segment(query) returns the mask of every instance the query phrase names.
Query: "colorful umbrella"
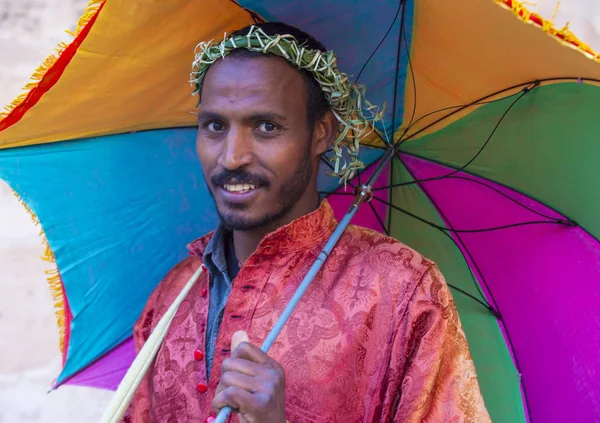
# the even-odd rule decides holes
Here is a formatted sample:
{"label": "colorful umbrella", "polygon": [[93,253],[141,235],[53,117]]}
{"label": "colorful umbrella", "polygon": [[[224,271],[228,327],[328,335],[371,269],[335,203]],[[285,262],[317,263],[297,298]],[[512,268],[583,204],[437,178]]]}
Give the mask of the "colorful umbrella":
{"label": "colorful umbrella", "polygon": [[[13,103],[0,122],[0,177],[10,184],[43,227],[48,246],[46,258],[56,262],[57,269],[49,278],[56,298],[65,366],[54,385],[67,383],[115,389],[134,357],[131,329],[153,288],[167,271],[186,255],[185,244],[216,226],[217,218],[195,154],[194,101],[188,81],[195,44],[263,19],[284,21],[310,32],[339,54],[341,69],[368,86],[368,97],[374,104],[388,104],[380,135],[394,140],[395,156],[375,185],[374,199],[359,210],[353,222],[390,234],[436,261],[451,285],[477,369],[485,401],[494,422],[589,422],[600,417],[600,266],[600,195],[595,187],[600,178],[597,108],[600,104],[600,56],[566,27],[561,29],[515,0],[338,2],[334,0],[274,1],[185,0],[136,2],[92,1],[71,43],[40,67],[26,93]],[[328,162],[325,158],[319,187],[341,217],[352,200],[352,186],[363,183],[385,152],[383,140],[373,136],[360,154],[368,168],[346,190],[327,174]],[[593,17],[575,12],[579,27],[593,28]]]}

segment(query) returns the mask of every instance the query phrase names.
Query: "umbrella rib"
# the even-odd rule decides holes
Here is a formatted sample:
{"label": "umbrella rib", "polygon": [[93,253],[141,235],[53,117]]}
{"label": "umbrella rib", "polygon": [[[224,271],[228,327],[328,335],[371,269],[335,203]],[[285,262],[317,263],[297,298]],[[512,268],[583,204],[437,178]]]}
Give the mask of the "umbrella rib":
{"label": "umbrella rib", "polygon": [[[404,142],[414,138],[418,135],[439,123],[445,119],[467,108],[478,104],[485,100],[515,89],[522,87],[526,88],[532,85],[536,86],[546,82],[574,81],[581,82],[589,82],[600,83],[600,79],[592,78],[566,76],[564,77],[560,77],[546,78],[517,84],[507,88],[500,90],[476,100],[466,105],[460,106],[455,106],[457,109],[450,113],[438,119],[406,137],[406,138],[401,141]],[[510,98],[510,96],[499,99],[500,100],[506,98]],[[444,110],[441,109],[437,111]]]}
{"label": "umbrella rib", "polygon": [[[411,118],[406,128],[402,133],[398,139],[398,145],[401,144],[402,140],[408,131],[414,124],[414,120],[416,115],[417,105],[417,89],[416,80],[413,67],[408,44],[406,39],[406,35],[403,29],[404,36],[403,38],[407,54],[408,60],[409,74],[411,75],[413,91],[414,92],[413,107]],[[395,127],[392,128],[393,134],[395,131]]]}
{"label": "umbrella rib", "polygon": [[[551,220],[558,223],[567,224],[572,226],[576,226],[576,223],[570,219],[560,219],[555,217],[549,216],[534,209],[513,198],[507,194],[496,188],[484,182],[479,180],[457,175],[448,176],[444,179],[451,179],[462,180],[475,183],[485,187],[491,190],[512,202],[528,211],[537,215],[543,218]],[[399,184],[394,184],[390,186],[393,188],[403,186]],[[514,191],[521,195],[526,195],[516,191]],[[512,188],[507,187],[508,190]],[[428,161],[428,159],[423,159]]]}
{"label": "umbrella rib", "polygon": [[[405,8],[403,8],[403,12],[401,18],[399,31],[398,36],[395,79],[394,83],[393,102],[392,118],[391,135],[392,145],[395,143],[393,138],[395,130],[395,124],[397,101],[398,77],[399,73],[400,59],[402,42],[403,28],[404,28]],[[394,168],[391,162],[390,168],[389,181],[393,181],[394,175]],[[387,228],[391,233],[391,213],[388,213],[387,220]],[[391,199],[392,193],[392,189],[388,187],[388,198]],[[400,0],[400,2],[402,5],[404,0]],[[408,54],[409,58],[410,60],[410,54]]]}
{"label": "umbrella rib", "polygon": [[387,236],[390,236],[390,231],[386,227],[383,221],[376,210],[372,203],[373,202],[368,202],[369,205],[373,213]]}
{"label": "umbrella rib", "polygon": [[[456,290],[469,297],[483,306],[491,312],[495,316],[498,318],[499,314],[497,310],[490,304],[455,286],[447,282],[448,285]],[[478,292],[485,301],[487,301],[480,288],[477,282],[476,276],[463,255],[461,255],[467,266],[472,281]],[[433,228],[440,231],[444,235],[450,239],[456,247],[460,249],[460,248],[456,240],[448,233],[438,228]],[[475,265],[473,258],[469,255],[469,256]]]}
{"label": "umbrella rib", "polygon": [[[459,292],[472,299],[480,304],[490,311],[492,314],[496,315],[497,311],[492,307],[473,295],[449,283],[448,284],[449,286]],[[371,203],[369,203],[373,209],[373,213],[374,212],[379,222],[386,232],[386,236],[391,236],[389,232],[385,228],[383,223],[377,212],[375,210]],[[327,194],[342,195],[355,196],[351,193],[325,192],[320,192],[320,194]],[[454,244],[457,244],[455,240],[445,231],[438,228],[435,228],[445,235],[451,239]],[[471,275],[473,281],[476,287],[478,286],[475,282],[475,277],[472,270],[467,266]],[[485,297],[480,291],[480,293],[484,299]]]}
{"label": "umbrella rib", "polygon": [[474,162],[489,144],[500,125],[513,107],[517,104],[517,102],[530,92],[531,92],[531,89],[527,89],[522,91],[520,96],[514,100],[511,104],[505,111],[494,127],[487,139],[474,156],[466,163],[459,168],[452,171],[445,175],[440,175],[435,177],[394,184],[393,187],[418,184],[423,182],[436,181],[455,175],[461,172]]}
{"label": "umbrella rib", "polygon": [[[499,313],[489,304],[488,304],[469,293],[449,283],[448,285],[463,294],[477,302],[487,309],[495,316]],[[467,262],[467,267],[471,276],[472,281],[478,290],[481,296],[485,299],[485,297],[476,283],[476,279],[474,274]],[[456,240],[449,234],[445,231],[441,230],[440,228],[434,227],[436,229],[446,236],[458,247]]]}
{"label": "umbrella rib", "polygon": [[493,191],[514,203],[531,212],[543,218],[553,220],[561,223],[565,223],[572,224],[573,222],[546,215],[533,209],[513,198],[507,194],[496,188],[482,181],[475,179],[469,178],[462,176],[453,176],[448,178],[451,179],[463,180],[475,183],[483,186]]}
{"label": "umbrella rib", "polygon": [[364,71],[377,52],[389,35],[394,26],[395,23],[398,17],[404,0],[400,0],[396,13],[392,22],[387,31],[377,46],[373,51],[370,56],[364,64],[355,80],[357,84]]}
{"label": "umbrella rib", "polygon": [[[490,305],[485,303],[478,298],[456,286],[446,281],[446,284],[451,288],[475,301],[486,308],[487,309],[497,318],[500,316],[498,312]],[[474,275],[472,274],[472,270],[471,273],[473,277]]]}
{"label": "umbrella rib", "polygon": [[[538,203],[564,217],[563,221],[553,217],[548,217],[549,219],[556,220],[560,223],[566,224],[570,226],[579,227],[600,243],[600,239],[581,226],[573,219],[543,201],[515,188],[499,182],[490,180],[480,175],[474,173],[464,169],[462,172],[475,177],[483,179],[491,183],[499,185],[516,193],[532,199]],[[406,152],[401,153],[420,159],[425,160],[438,165],[448,167],[448,165],[437,160],[418,155],[418,154]],[[526,206],[513,199],[518,204],[526,208]],[[469,179],[474,182],[479,182],[473,179]],[[450,178],[458,178],[457,176],[453,176]],[[487,185],[491,189],[495,189],[492,187]],[[532,212],[536,213],[535,211],[531,210]],[[541,217],[543,215],[538,213]]]}
{"label": "umbrella rib", "polygon": [[256,24],[263,23],[266,21],[255,12],[243,6],[235,0],[229,0],[232,2],[236,5],[244,10],[249,14]]}
{"label": "umbrella rib", "polygon": [[518,223],[503,225],[492,227],[477,229],[449,229],[420,217],[390,202],[374,196],[373,198],[409,216],[440,230],[451,233],[480,233],[489,232],[525,226],[544,224],[553,224],[569,226],[575,226],[569,221],[546,221],[548,220],[518,222]]}
{"label": "umbrella rib", "polygon": [[[453,111],[429,124],[415,132],[409,135],[398,143],[397,148],[401,144],[409,140],[414,138],[421,133],[450,117],[464,110],[490,98],[494,97],[508,91],[523,87],[518,93],[514,93],[513,95],[526,93],[530,91],[541,84],[541,80],[533,81],[519,84],[493,93],[476,100],[466,105],[459,106]],[[512,95],[498,99],[498,101],[512,97]],[[518,99],[522,97],[521,95]]]}
{"label": "umbrella rib", "polygon": [[[392,136],[395,129],[396,117],[396,112],[398,96],[397,94],[398,86],[398,78],[400,71],[400,62],[402,43],[404,29],[405,17],[405,6],[404,8],[401,17],[398,37],[396,62],[395,71],[394,89],[393,96],[392,125]],[[405,0],[399,0],[400,6],[405,5]],[[393,144],[393,137],[392,142]]]}
{"label": "umbrella rib", "polygon": [[[452,239],[458,248],[462,247],[473,265],[475,269],[480,276],[484,285],[490,294],[491,299],[493,303],[493,307],[490,305],[498,319],[500,315],[497,309],[496,301],[483,275],[483,273],[476,262],[470,251],[458,233],[455,234],[457,240],[445,231],[441,232],[447,233],[448,237]],[[450,221],[442,210],[434,200],[428,191],[424,188],[422,184],[418,184],[419,187],[424,194],[429,200],[440,216],[452,230],[454,228]],[[485,296],[469,263],[464,256],[464,254],[461,254],[465,260],[467,267],[471,270],[472,280],[481,297],[487,300],[487,297]],[[416,179],[415,176],[408,166],[400,159],[399,159],[413,179]]]}
{"label": "umbrella rib", "polygon": [[[503,97],[487,101],[477,101],[472,103],[441,108],[428,113],[422,116],[413,123],[408,130],[409,130],[413,127],[418,123],[424,119],[435,114],[450,110],[459,109],[463,110],[468,107],[475,106],[491,104],[505,100],[514,96],[518,95],[522,91],[518,91],[506,97]],[[399,142],[404,142],[409,139],[406,139]],[[443,117],[445,118],[451,115],[448,115]]]}

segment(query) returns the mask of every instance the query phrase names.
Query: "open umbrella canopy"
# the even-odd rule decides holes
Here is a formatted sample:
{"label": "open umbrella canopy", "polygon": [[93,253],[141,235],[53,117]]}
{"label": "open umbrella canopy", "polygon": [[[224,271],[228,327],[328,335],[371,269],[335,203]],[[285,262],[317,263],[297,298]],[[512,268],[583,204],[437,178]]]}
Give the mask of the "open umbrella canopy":
{"label": "open umbrella canopy", "polygon": [[375,198],[359,211],[353,222],[391,235],[436,261],[451,286],[477,369],[485,402],[495,423],[593,421],[600,416],[600,222],[600,193],[596,187],[600,179],[597,107],[600,103],[600,39],[594,31],[593,0],[587,2],[589,9],[568,9],[572,27],[585,29],[587,44],[553,21],[554,8],[542,7],[535,13],[516,0],[431,1],[427,0],[352,1],[190,0],[132,2],[109,0],[91,2],[70,45],[65,45],[36,72],[34,81],[0,120],[0,177],[10,184],[42,226],[48,244],[47,259],[56,262],[57,271],[49,275],[62,331],[64,367],[55,384],[69,383],[115,389],[133,359],[132,328],[152,290],[170,268],[187,255],[185,244],[215,227],[218,219],[195,152],[196,99],[192,98],[189,78],[195,45],[263,19],[284,21],[311,33],[339,55],[339,68],[367,86],[370,102],[388,107],[378,132],[361,147],[361,158],[368,168],[344,187],[328,174],[330,162],[324,158],[318,185],[340,218],[352,200],[351,187],[363,183],[385,151],[386,141],[394,142],[395,156],[375,185]]}

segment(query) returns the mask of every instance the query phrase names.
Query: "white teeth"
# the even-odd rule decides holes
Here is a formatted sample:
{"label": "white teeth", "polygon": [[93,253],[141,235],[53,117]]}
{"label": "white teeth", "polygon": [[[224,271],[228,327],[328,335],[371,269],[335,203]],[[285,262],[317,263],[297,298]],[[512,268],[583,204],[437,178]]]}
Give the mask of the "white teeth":
{"label": "white teeth", "polygon": [[225,184],[224,186],[225,190],[232,192],[246,192],[252,189],[255,189],[256,187],[255,185],[245,184],[235,184],[233,185],[229,184]]}

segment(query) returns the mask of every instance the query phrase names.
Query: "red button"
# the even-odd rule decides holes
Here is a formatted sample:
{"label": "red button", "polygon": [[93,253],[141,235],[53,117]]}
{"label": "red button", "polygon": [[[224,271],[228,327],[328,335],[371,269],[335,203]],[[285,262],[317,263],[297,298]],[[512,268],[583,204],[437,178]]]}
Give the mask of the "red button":
{"label": "red button", "polygon": [[195,350],[194,353],[194,358],[199,361],[203,359],[204,358],[204,354],[199,350]]}
{"label": "red button", "polygon": [[196,390],[201,393],[205,393],[206,392],[208,388],[207,385],[203,384],[197,384],[196,386]]}
{"label": "red button", "polygon": [[205,288],[203,289],[202,290],[201,295],[202,297],[206,297],[207,293],[207,289]]}

